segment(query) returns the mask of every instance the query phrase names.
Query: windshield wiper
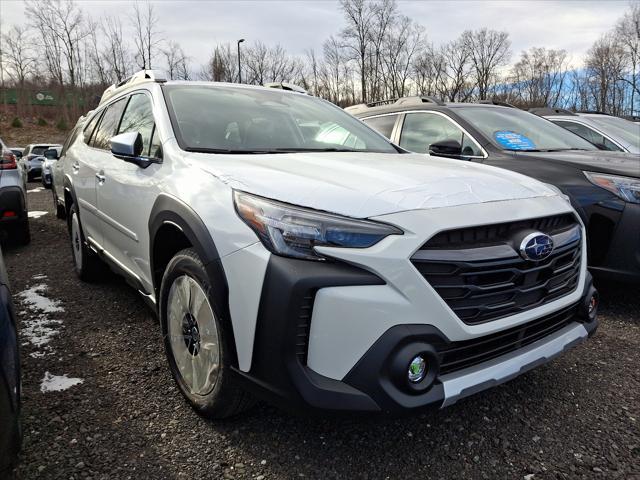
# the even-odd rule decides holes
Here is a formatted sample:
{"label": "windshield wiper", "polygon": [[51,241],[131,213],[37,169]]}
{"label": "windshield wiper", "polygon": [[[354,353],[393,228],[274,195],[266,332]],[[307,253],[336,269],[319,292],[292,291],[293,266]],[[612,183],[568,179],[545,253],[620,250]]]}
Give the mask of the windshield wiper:
{"label": "windshield wiper", "polygon": [[330,147],[322,148],[299,148],[278,148],[273,151],[278,152],[286,153],[293,152],[362,152],[362,150],[349,149],[345,148]]}
{"label": "windshield wiper", "polygon": [[271,150],[235,150],[231,149],[211,148],[189,147],[184,150],[189,152],[200,153],[205,153],[228,154],[259,154],[278,153]]}

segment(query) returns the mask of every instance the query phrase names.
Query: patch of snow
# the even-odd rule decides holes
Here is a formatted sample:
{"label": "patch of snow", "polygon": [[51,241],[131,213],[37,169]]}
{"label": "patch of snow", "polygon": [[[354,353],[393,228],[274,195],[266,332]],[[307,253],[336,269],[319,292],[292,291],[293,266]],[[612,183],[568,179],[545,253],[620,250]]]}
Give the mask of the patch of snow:
{"label": "patch of snow", "polygon": [[40,315],[40,316],[28,319],[23,322],[23,327],[20,332],[22,337],[26,338],[32,345],[38,348],[46,346],[58,332],[57,328],[63,323],[59,320],[48,319],[45,315]]}
{"label": "patch of snow", "polygon": [[29,211],[28,213],[28,217],[30,218],[34,218],[36,219],[41,217],[47,214],[49,212],[43,211]]}
{"label": "patch of snow", "polygon": [[65,374],[61,376],[52,375],[51,373],[47,371],[44,376],[43,380],[42,380],[40,389],[42,393],[57,391],[62,391],[84,382],[84,380],[79,378],[70,378]]}
{"label": "patch of snow", "polygon": [[36,193],[45,190],[45,188],[43,187],[36,187],[36,188],[28,190],[26,191],[29,193],[33,192]]}
{"label": "patch of snow", "polygon": [[42,294],[48,289],[47,284],[41,283],[36,285],[35,285],[24,291],[17,294],[18,297],[22,298],[27,307],[31,310],[39,311],[45,313],[53,313],[62,312],[65,310],[59,306],[60,302],[56,300],[51,300]]}
{"label": "patch of snow", "polygon": [[33,278],[31,279],[36,280],[45,280],[47,277],[47,275],[43,274],[37,274],[31,277]]}

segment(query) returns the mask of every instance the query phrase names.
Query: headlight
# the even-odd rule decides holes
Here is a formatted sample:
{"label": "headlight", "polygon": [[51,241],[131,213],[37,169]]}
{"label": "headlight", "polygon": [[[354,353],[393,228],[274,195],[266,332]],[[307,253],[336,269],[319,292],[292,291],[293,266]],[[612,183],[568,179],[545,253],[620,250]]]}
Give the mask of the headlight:
{"label": "headlight", "polygon": [[392,226],[372,221],[358,220],[299,207],[267,199],[239,191],[234,191],[234,202],[236,210],[241,219],[255,232],[265,247],[273,253],[284,256],[314,260],[326,259],[316,252],[313,247],[322,246],[350,248],[364,248],[372,246],[391,234],[402,235],[402,231]]}
{"label": "headlight", "polygon": [[605,189],[613,193],[617,196],[626,201],[633,203],[640,203],[640,178],[627,177],[605,174],[590,172],[583,172],[589,181],[596,185]]}

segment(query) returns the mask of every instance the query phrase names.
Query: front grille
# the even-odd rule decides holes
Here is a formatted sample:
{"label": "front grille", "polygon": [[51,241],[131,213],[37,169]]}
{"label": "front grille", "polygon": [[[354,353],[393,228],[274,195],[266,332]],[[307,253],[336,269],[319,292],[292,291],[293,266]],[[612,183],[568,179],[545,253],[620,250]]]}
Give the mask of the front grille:
{"label": "front grille", "polygon": [[447,345],[436,346],[440,362],[440,376],[476,365],[521,348],[560,330],[574,321],[573,318],[577,309],[576,304],[561,311],[504,331],[467,341],[453,342]]}
{"label": "front grille", "polygon": [[[470,325],[491,321],[534,308],[571,293],[578,285],[581,261],[581,242],[580,227],[571,215],[565,215],[533,220],[450,231],[439,234],[422,247],[411,260],[416,268],[460,319]],[[511,237],[524,228],[543,226],[540,230],[550,235],[559,235],[571,231],[577,235],[564,237],[565,243],[557,246],[549,257],[540,261],[525,260],[516,253]]]}

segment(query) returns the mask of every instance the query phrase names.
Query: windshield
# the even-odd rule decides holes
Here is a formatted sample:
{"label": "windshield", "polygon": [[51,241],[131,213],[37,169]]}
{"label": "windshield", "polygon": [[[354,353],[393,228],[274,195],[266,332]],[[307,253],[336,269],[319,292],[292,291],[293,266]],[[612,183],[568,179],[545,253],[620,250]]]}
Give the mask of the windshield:
{"label": "windshield", "polygon": [[475,107],[457,108],[456,112],[486,136],[500,149],[514,151],[550,151],[573,150],[596,150],[596,147],[580,137],[549,121],[531,113],[514,108],[504,107]]}
{"label": "windshield", "polygon": [[33,146],[31,150],[30,155],[41,156],[48,148],[48,146]]}
{"label": "windshield", "polygon": [[185,150],[218,153],[278,153],[308,151],[348,151],[397,153],[396,149],[383,137],[350,115],[330,103],[307,95],[287,93],[280,90],[267,90],[239,87],[171,85],[165,87],[165,96],[180,146]]}
{"label": "windshield", "polygon": [[622,140],[628,144],[640,149],[640,125],[624,119],[616,117],[606,116],[589,116],[589,119],[596,125],[600,127],[602,131],[618,138]]}

